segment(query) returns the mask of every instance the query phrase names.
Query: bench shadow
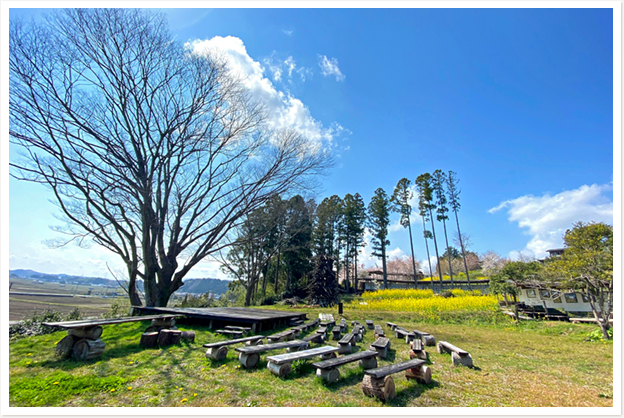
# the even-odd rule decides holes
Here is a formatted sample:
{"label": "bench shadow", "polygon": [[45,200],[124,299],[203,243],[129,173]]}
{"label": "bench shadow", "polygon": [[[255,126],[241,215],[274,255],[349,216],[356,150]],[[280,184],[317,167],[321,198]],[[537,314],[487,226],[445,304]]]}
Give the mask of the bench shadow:
{"label": "bench shadow", "polygon": [[424,393],[430,390],[437,388],[441,386],[439,382],[433,380],[428,384],[423,384],[413,381],[409,382],[412,383],[409,387],[402,390],[396,393],[396,397],[385,403],[389,406],[398,407],[407,407],[409,402],[419,397]]}

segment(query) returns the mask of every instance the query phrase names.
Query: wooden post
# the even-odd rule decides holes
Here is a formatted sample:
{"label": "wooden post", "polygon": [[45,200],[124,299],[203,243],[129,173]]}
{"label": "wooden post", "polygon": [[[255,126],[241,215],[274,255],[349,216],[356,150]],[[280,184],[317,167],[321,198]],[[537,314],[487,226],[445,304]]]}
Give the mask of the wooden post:
{"label": "wooden post", "polygon": [[317,377],[319,377],[324,380],[328,382],[335,382],[339,380],[340,374],[338,370],[339,369],[333,368],[331,369],[317,369],[316,372]]}
{"label": "wooden post", "polygon": [[76,360],[80,361],[89,360],[99,357],[103,352],[105,348],[105,344],[102,340],[98,339],[96,340],[82,339],[76,342],[72,350],[72,357]]}
{"label": "wooden post", "polygon": [[365,369],[369,369],[376,368],[378,363],[376,357],[371,357],[369,358],[363,359],[359,361],[359,364]]}
{"label": "wooden post", "polygon": [[181,340],[190,342],[194,342],[195,340],[195,332],[193,331],[182,331],[181,334]]}
{"label": "wooden post", "polygon": [[222,347],[217,347],[209,348],[206,353],[205,356],[208,358],[215,359],[213,360],[221,361],[225,359],[227,355],[228,349],[226,346],[220,346]]}
{"label": "wooden post", "polygon": [[239,362],[246,368],[252,368],[256,366],[258,362],[260,357],[259,354],[255,353],[249,354],[244,353],[240,353],[239,358]]}
{"label": "wooden post", "polygon": [[416,379],[419,383],[428,384],[431,382],[431,369],[426,366],[422,366],[406,370],[405,375],[407,379]]}
{"label": "wooden post", "polygon": [[61,359],[66,359],[71,355],[73,346],[78,339],[71,335],[67,335],[61,340],[56,344],[56,355]]}
{"label": "wooden post", "polygon": [[362,384],[362,389],[364,393],[368,396],[375,397],[379,399],[384,402],[393,399],[396,395],[394,382],[392,376],[387,376],[383,378],[377,379],[369,375],[365,375]]}
{"label": "wooden post", "polygon": [[139,345],[144,348],[152,348],[157,346],[158,344],[158,339],[159,333],[157,332],[146,332],[141,335],[140,343]]}

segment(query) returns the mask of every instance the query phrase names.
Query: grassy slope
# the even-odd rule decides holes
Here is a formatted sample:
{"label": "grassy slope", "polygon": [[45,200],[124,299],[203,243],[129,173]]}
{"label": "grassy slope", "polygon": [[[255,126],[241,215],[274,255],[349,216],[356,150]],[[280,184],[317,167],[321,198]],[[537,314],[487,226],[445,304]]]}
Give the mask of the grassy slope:
{"label": "grassy slope", "polygon": [[[362,370],[356,363],[341,367],[341,379],[336,384],[326,384],[315,377],[313,368],[306,364],[283,380],[273,375],[266,369],[265,353],[256,369],[246,370],[241,368],[232,348],[224,362],[212,362],[204,357],[203,343],[224,339],[205,328],[180,326],[181,330],[194,329],[197,335],[195,343],[178,345],[163,349],[144,350],[138,347],[139,335],[149,324],[145,322],[106,326],[102,338],[107,346],[103,356],[96,361],[77,363],[71,360],[57,361],[54,357],[54,343],[64,336],[64,332],[18,340],[10,343],[10,406],[361,406],[384,406],[379,401],[365,396],[361,390]],[[509,322],[505,325],[424,324],[411,322],[407,314],[378,312],[372,313],[346,311],[344,316],[348,321],[370,319],[385,326],[387,320],[411,329],[415,328],[432,333],[439,340],[446,340],[470,352],[476,368],[453,367],[449,355],[439,355],[433,347],[429,347],[433,380],[429,386],[408,381],[400,374],[394,374],[397,396],[388,406],[612,406],[613,386],[613,347],[611,343],[587,343],[582,338],[596,326],[548,322],[528,323],[517,328]],[[388,358],[380,361],[380,366],[408,359],[408,346],[388,331],[393,347]],[[374,339],[370,329],[359,347],[364,350]],[[309,316],[315,317],[320,310],[312,310]]]}

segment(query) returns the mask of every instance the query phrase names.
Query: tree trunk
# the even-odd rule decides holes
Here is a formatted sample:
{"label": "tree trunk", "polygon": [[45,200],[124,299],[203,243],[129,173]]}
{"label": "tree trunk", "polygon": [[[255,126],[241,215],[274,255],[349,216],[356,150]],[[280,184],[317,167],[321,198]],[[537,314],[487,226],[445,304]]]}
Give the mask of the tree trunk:
{"label": "tree trunk", "polygon": [[456,219],[457,226],[460,243],[464,265],[469,288],[470,291],[474,293],[471,285],[469,275],[469,271],[467,265],[466,257],[463,243],[461,235],[459,223],[458,219],[457,210],[455,209],[454,211]]}
{"label": "tree trunk", "polygon": [[82,339],[76,342],[72,350],[72,357],[76,360],[81,361],[90,360],[99,357],[103,352],[105,348],[105,343],[99,339],[96,340]]}
{"label": "tree trunk", "polygon": [[431,287],[432,292],[434,290],[433,277],[433,273],[430,260],[430,255],[428,247],[428,239],[426,235],[425,234],[426,230],[425,219],[424,221],[424,216],[422,216],[423,228],[423,232],[425,239],[427,258],[427,259],[429,267],[429,275]]}
{"label": "tree trunk", "polygon": [[514,301],[514,309],[516,318],[516,322],[519,323],[520,320],[518,310],[518,301],[516,295],[513,295]]}
{"label": "tree trunk", "polygon": [[159,332],[146,332],[141,335],[140,343],[140,347],[145,348],[152,348],[157,346],[158,344],[158,340]]}
{"label": "tree trunk", "polygon": [[357,266],[357,248],[355,253],[354,260],[354,279],[355,293],[359,292],[358,291],[358,285]]}
{"label": "tree trunk", "polygon": [[73,346],[78,339],[71,335],[67,335],[56,344],[55,350],[56,354],[60,359],[64,359],[68,358],[71,354]]}
{"label": "tree trunk", "polygon": [[347,240],[346,244],[345,259],[345,278],[346,282],[345,287],[347,293],[349,293],[350,289],[349,274],[349,261],[348,263],[349,256],[349,243]]}
{"label": "tree trunk", "polygon": [[363,393],[369,396],[375,397],[379,399],[384,402],[393,399],[396,395],[394,382],[392,376],[387,376],[383,378],[377,379],[369,375],[365,375],[363,379],[362,386]]}
{"label": "tree trunk", "polygon": [[413,268],[414,279],[415,289],[417,289],[417,275],[415,261],[413,245],[412,233],[411,228],[411,223],[408,215],[408,232],[409,234],[411,251]]}
{"label": "tree trunk", "polygon": [[385,242],[383,242],[381,247],[382,257],[383,277],[384,285],[384,289],[388,289],[387,276],[387,272],[386,253],[386,249]]}
{"label": "tree trunk", "polygon": [[451,284],[451,287],[454,288],[454,285],[452,267],[450,249],[448,242],[447,230],[446,228],[445,219],[442,220],[444,230],[445,240],[447,248],[447,255],[449,267],[449,272]]}
{"label": "tree trunk", "polygon": [[277,259],[275,275],[274,290],[275,295],[277,295],[278,291],[279,270],[280,264],[281,251],[278,251],[278,255]]}
{"label": "tree trunk", "polygon": [[92,326],[94,327],[69,329],[68,334],[73,336],[79,339],[86,338],[94,340],[99,339],[102,334],[103,330],[102,326]]}
{"label": "tree trunk", "polygon": [[437,245],[437,241],[435,232],[435,228],[431,208],[429,208],[431,224],[432,226],[432,231],[436,256],[437,262],[437,269],[439,274],[440,284],[440,292],[444,291],[443,290],[443,281],[440,263],[440,259]]}

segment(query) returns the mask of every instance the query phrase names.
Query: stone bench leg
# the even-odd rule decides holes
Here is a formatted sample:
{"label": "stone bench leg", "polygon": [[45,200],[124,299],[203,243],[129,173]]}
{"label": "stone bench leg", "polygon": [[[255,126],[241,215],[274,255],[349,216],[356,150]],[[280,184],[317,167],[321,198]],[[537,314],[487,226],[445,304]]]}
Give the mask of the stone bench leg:
{"label": "stone bench leg", "polygon": [[205,354],[206,358],[210,358],[215,360],[220,361],[224,360],[227,356],[228,348],[224,346],[220,346],[222,347],[217,347],[209,348]]}
{"label": "stone bench leg", "polygon": [[413,349],[409,351],[410,360],[411,359],[416,358],[424,360],[427,360],[428,355],[427,354],[425,350],[415,350]]}
{"label": "stone bench leg", "polygon": [[436,345],[436,341],[434,337],[431,335],[424,335],[422,338],[423,344],[426,346],[432,346]]}
{"label": "stone bench leg", "polygon": [[387,348],[371,347],[371,348],[379,353],[379,357],[383,359],[385,359],[387,355]]}
{"label": "stone bench leg", "polygon": [[239,356],[239,362],[246,368],[251,368],[255,367],[258,363],[260,357],[258,353],[247,354],[245,353],[240,353]]}
{"label": "stone bench leg", "polygon": [[337,368],[333,368],[331,369],[317,369],[316,373],[317,377],[319,377],[324,380],[328,382],[335,382],[339,380],[340,374]]}
{"label": "stone bench leg", "polygon": [[429,384],[431,381],[431,369],[425,365],[415,368],[409,369],[405,372],[405,376],[408,380],[413,379],[417,380],[417,382],[425,384]]}
{"label": "stone bench leg", "polygon": [[255,341],[248,341],[244,344],[247,346],[253,346],[262,344],[262,340],[257,340]]}
{"label": "stone bench leg", "polygon": [[267,367],[271,372],[279,377],[285,377],[289,374],[292,369],[291,363],[286,363],[279,365],[275,363],[269,362],[268,361],[267,366]]}
{"label": "stone bench leg", "polygon": [[334,352],[330,352],[332,353],[328,353],[321,355],[321,359],[324,360],[332,359],[337,357],[337,354]]}
{"label": "stone bench leg", "polygon": [[339,348],[338,353],[341,354],[351,354],[352,352],[352,348],[351,344],[347,343],[349,344],[343,344],[338,346]]}
{"label": "stone bench leg", "polygon": [[462,365],[473,368],[473,363],[471,355],[469,354],[462,356],[454,352],[451,353],[452,361],[455,366]]}
{"label": "stone bench leg", "polygon": [[359,361],[359,364],[365,369],[370,369],[377,368],[377,361],[376,357],[369,357],[371,358],[366,358]]}
{"label": "stone bench leg", "polygon": [[362,384],[362,389],[364,394],[368,396],[375,397],[383,402],[393,399],[396,395],[394,382],[392,376],[387,376],[383,378],[376,379],[369,375],[365,375]]}

